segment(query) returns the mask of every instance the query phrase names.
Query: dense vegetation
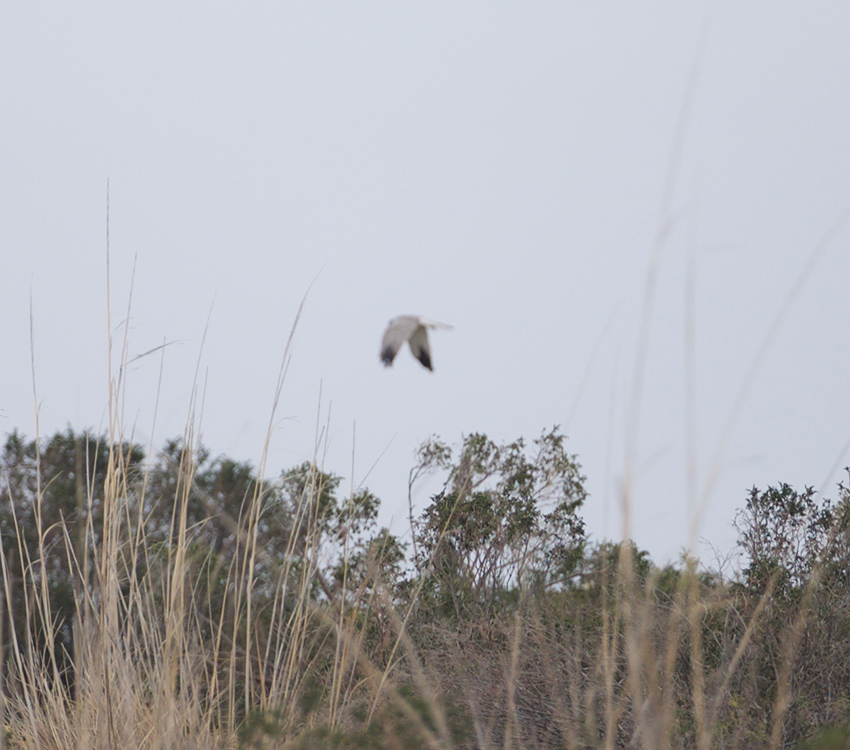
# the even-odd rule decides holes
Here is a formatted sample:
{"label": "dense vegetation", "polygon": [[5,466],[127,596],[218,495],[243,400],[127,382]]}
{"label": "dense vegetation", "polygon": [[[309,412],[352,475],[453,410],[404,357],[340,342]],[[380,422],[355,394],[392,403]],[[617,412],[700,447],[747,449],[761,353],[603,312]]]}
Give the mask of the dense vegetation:
{"label": "dense vegetation", "polygon": [[532,441],[497,445],[482,434],[470,434],[456,450],[435,439],[421,446],[410,482],[437,471],[446,483],[417,517],[405,542],[377,525],[379,500],[366,489],[343,495],[340,479],[307,462],[268,480],[250,466],[174,440],[152,457],[137,445],[69,430],[38,442],[12,432],[3,448],[0,515],[2,550],[2,709],[6,745],[30,748],[108,747],[479,748],[845,747],[850,711],[850,492],[843,483],[834,502],[784,484],[750,491],[735,521],[744,568],[736,573],[707,570],[692,559],[658,569],[635,545],[588,540],[580,513],[585,497],[584,476],[557,428]]}

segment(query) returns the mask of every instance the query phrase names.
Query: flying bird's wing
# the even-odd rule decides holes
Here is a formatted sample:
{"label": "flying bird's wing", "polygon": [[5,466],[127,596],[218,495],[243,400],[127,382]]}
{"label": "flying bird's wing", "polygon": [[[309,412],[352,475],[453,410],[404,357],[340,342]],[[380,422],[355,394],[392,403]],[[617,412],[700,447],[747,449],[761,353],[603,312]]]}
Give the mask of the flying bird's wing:
{"label": "flying bird's wing", "polygon": [[380,357],[385,366],[390,366],[402,345],[410,338],[419,325],[418,319],[414,316],[399,316],[390,321],[387,328],[384,333],[382,341]]}
{"label": "flying bird's wing", "polygon": [[424,325],[418,325],[409,339],[409,345],[414,357],[424,366],[429,370],[433,371],[431,360],[427,329]]}

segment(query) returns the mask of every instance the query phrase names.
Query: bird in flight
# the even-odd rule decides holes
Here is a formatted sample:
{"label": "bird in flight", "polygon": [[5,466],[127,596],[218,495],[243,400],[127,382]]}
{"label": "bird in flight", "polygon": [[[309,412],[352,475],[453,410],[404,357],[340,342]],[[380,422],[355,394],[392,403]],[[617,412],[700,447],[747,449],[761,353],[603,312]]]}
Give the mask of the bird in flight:
{"label": "bird in flight", "polygon": [[433,371],[427,329],[452,329],[452,326],[412,315],[402,315],[391,319],[383,335],[380,357],[384,365],[388,367],[392,364],[400,348],[407,341],[414,357],[426,368]]}

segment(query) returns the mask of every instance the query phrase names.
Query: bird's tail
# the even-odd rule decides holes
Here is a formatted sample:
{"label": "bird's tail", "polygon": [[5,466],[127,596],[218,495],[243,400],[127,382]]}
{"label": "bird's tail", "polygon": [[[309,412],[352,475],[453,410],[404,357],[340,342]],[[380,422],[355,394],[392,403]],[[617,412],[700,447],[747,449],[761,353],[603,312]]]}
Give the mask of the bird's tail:
{"label": "bird's tail", "polygon": [[441,329],[452,330],[454,326],[440,322],[427,319],[423,318],[420,318],[420,324],[429,328],[434,329]]}

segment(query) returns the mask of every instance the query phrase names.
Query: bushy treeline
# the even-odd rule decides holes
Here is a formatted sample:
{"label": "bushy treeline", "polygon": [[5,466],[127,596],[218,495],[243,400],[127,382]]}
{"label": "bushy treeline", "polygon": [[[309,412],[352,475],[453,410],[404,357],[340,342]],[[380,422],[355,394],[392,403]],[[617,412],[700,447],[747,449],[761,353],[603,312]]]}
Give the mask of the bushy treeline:
{"label": "bushy treeline", "polygon": [[[169,706],[181,706],[174,736],[185,737],[200,725],[219,741],[237,730],[243,744],[260,747],[790,747],[850,722],[850,492],[843,483],[834,502],[784,484],[750,491],[735,520],[744,567],[738,572],[708,570],[692,559],[659,568],[635,545],[589,541],[580,513],[586,496],[581,468],[556,427],[533,441],[498,445],[481,434],[468,435],[456,450],[434,438],[420,448],[409,482],[438,471],[446,483],[412,522],[411,534],[402,540],[376,524],[380,500],[364,488],[344,493],[340,478],[307,462],[266,479],[252,466],[173,440],[151,457],[138,445],[69,430],[36,443],[12,432],[3,447],[0,517],[3,573],[3,676],[7,733],[22,746],[57,746],[32,718],[35,702],[49,724],[52,710],[72,713],[83,692],[114,702],[109,679],[126,680],[124,720],[150,722]],[[114,743],[133,741],[110,707],[102,717],[95,705],[88,720]]]}

